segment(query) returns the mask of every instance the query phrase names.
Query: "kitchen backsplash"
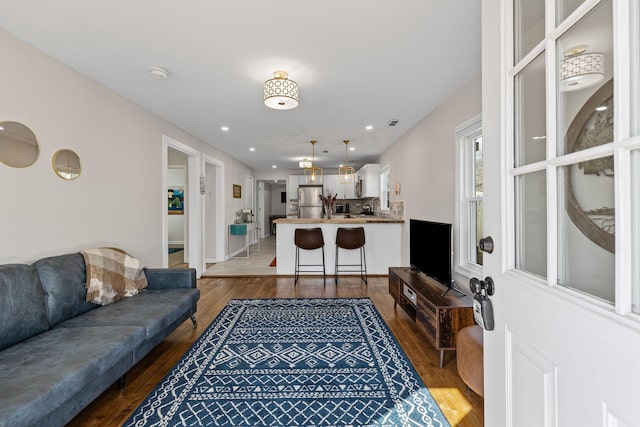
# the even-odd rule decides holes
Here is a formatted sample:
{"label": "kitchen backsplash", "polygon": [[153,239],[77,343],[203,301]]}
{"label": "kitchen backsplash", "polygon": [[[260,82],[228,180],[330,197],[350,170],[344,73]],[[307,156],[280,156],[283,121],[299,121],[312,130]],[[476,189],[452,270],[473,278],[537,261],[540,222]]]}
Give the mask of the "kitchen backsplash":
{"label": "kitchen backsplash", "polygon": [[390,208],[389,212],[381,212],[380,199],[375,197],[373,198],[341,199],[337,199],[336,203],[343,206],[343,213],[346,213],[346,205],[349,204],[349,214],[358,215],[369,209],[374,215],[387,217],[393,219],[404,220],[404,201],[390,201]]}
{"label": "kitchen backsplash", "polygon": [[390,201],[390,210],[388,215],[388,218],[399,220],[404,220],[404,201]]}
{"label": "kitchen backsplash", "polygon": [[380,208],[380,202],[379,198],[370,198],[341,199],[336,199],[336,205],[343,205],[343,213],[347,213],[346,209],[347,203],[349,206],[349,213],[354,215],[358,215],[368,210],[375,214],[379,214]]}

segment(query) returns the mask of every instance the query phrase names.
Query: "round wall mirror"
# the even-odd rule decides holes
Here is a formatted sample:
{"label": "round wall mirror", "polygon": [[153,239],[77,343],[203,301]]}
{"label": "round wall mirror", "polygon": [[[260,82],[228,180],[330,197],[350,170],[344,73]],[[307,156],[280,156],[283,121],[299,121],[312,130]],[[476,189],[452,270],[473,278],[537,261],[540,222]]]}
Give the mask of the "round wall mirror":
{"label": "round wall mirror", "polygon": [[[594,243],[611,253],[615,253],[615,210],[613,204],[613,190],[614,162],[613,155],[603,158],[585,161],[571,167],[570,173],[566,175],[567,211],[572,221],[583,234]],[[567,134],[567,152],[570,153],[596,146],[605,144],[613,141],[613,78],[595,92],[582,107],[570,125]]]}
{"label": "round wall mirror", "polygon": [[0,161],[6,165],[17,168],[23,168],[28,167],[35,163],[39,156],[40,151],[38,143],[34,133],[27,127],[21,123],[9,121],[0,122]]}
{"label": "round wall mirror", "polygon": [[72,180],[77,178],[81,172],[81,166],[79,156],[73,151],[69,149],[61,149],[54,154],[52,162],[55,173],[61,178],[67,180]]}

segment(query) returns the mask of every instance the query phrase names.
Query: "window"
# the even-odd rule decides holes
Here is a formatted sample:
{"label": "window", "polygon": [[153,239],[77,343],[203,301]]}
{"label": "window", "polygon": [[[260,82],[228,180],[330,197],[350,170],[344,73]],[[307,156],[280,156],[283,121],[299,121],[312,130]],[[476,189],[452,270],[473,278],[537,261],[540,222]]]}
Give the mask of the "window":
{"label": "window", "polygon": [[387,165],[380,170],[380,203],[382,211],[390,211],[390,167]]}
{"label": "window", "polygon": [[457,183],[456,188],[456,230],[454,234],[456,239],[456,270],[460,273],[469,276],[482,274],[483,254],[478,247],[478,243],[482,236],[483,208],[482,200],[483,194],[482,130],[481,123],[481,117],[478,116],[459,126],[456,130]]}

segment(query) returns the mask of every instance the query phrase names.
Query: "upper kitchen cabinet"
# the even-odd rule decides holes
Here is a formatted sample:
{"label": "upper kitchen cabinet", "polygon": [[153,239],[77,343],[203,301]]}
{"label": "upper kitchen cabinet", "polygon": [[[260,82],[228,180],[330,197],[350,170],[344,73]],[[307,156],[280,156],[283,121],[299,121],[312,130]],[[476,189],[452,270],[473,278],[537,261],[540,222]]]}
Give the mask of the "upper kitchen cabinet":
{"label": "upper kitchen cabinet", "polygon": [[341,184],[342,189],[344,193],[344,199],[352,199],[356,197],[355,194],[355,183],[348,183],[346,184]]}
{"label": "upper kitchen cabinet", "polygon": [[323,180],[323,190],[324,194],[330,193],[331,194],[337,194],[339,198],[343,198],[342,186],[339,182],[339,175],[324,175]]}
{"label": "upper kitchen cabinet", "polygon": [[340,181],[341,177],[340,175],[325,175],[324,177],[323,188],[325,193],[337,194],[337,199],[348,199],[355,198],[355,183],[342,184]]}
{"label": "upper kitchen cabinet", "polygon": [[361,181],[361,189],[362,189],[360,197],[380,197],[380,185],[379,180],[380,164],[365,164],[356,174]]}
{"label": "upper kitchen cabinet", "polygon": [[298,186],[305,183],[305,177],[302,175],[291,175],[288,177],[287,188],[287,200],[298,199]]}

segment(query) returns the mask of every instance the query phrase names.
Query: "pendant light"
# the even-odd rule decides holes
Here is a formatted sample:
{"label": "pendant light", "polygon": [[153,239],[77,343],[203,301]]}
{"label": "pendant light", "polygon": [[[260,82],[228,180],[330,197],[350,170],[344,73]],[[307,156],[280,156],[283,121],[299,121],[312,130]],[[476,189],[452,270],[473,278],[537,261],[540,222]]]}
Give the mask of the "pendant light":
{"label": "pendant light", "polygon": [[309,142],[312,144],[312,156],[311,167],[307,167],[304,169],[305,179],[307,184],[322,184],[323,174],[323,169],[315,166],[315,145],[318,141],[313,140]]}
{"label": "pendant light", "polygon": [[345,145],[345,162],[343,166],[339,167],[338,171],[340,179],[340,184],[350,184],[354,182],[355,169],[348,165],[348,148],[349,140],[344,140],[343,142]]}

